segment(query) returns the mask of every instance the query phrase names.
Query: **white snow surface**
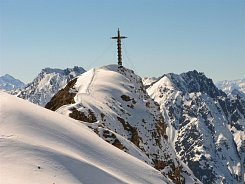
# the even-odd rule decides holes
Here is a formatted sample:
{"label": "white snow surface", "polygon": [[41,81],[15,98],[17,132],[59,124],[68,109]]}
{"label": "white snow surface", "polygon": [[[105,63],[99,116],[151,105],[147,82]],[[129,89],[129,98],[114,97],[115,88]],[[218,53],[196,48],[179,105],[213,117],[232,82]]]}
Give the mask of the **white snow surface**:
{"label": "white snow surface", "polygon": [[3,184],[33,184],[54,183],[65,184],[70,183],[74,184],[78,183],[88,184],[101,183],[112,184],[127,183],[137,184],[149,183],[154,184],[171,183],[158,171],[141,161],[127,154],[104,141],[83,124],[66,116],[48,110],[3,92],[0,92],[0,149],[0,183]]}

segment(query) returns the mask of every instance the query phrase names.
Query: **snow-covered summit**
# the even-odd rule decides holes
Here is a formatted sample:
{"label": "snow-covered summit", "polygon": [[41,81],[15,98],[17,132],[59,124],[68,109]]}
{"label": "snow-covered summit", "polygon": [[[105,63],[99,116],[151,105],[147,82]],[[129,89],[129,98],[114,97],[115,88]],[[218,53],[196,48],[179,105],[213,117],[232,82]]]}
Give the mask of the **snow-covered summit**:
{"label": "snow-covered summit", "polygon": [[80,122],[43,108],[8,94],[0,92],[0,148],[0,176],[0,183],[17,184],[34,184],[53,183],[66,184],[70,183],[75,184],[89,184],[93,183],[120,184],[132,183],[147,184],[157,184],[161,183],[171,184],[172,182],[165,178],[161,173],[145,163],[127,154],[102,140],[93,132]]}
{"label": "snow-covered summit", "polygon": [[189,183],[198,183],[198,181],[192,174],[185,165],[180,162],[171,146],[167,141],[165,132],[166,128],[164,121],[159,111],[159,107],[149,96],[146,92],[142,82],[142,79],[131,70],[117,65],[110,65],[102,67],[95,68],[88,71],[71,81],[61,90],[56,94],[45,107],[69,116],[75,119],[88,122],[87,125],[102,138],[111,144],[154,167],[159,170],[166,176],[170,178],[175,183],[184,183],[186,180]]}
{"label": "snow-covered summit", "polygon": [[22,89],[12,92],[12,94],[14,94],[21,98],[25,99],[33,103],[43,106],[45,106],[48,101],[52,98],[54,94],[64,86],[71,80],[85,71],[82,67],[78,67],[76,66],[73,68],[68,68],[63,70],[59,69],[46,68],[41,71],[38,75],[32,82],[28,84]]}
{"label": "snow-covered summit", "polygon": [[238,96],[230,98],[213,84],[212,80],[207,78],[204,74],[196,71],[191,71],[180,75],[172,74],[166,74],[150,85],[147,90],[148,94],[160,105],[160,109],[165,120],[168,125],[166,132],[169,140],[175,149],[178,156],[183,162],[187,164],[197,178],[199,178],[202,182],[207,184],[212,183],[242,183],[244,180],[244,166],[245,144],[245,100]]}
{"label": "snow-covered summit", "polygon": [[22,88],[26,85],[24,83],[8,74],[4,74],[6,75],[0,77],[0,90],[11,91],[11,90],[15,90],[21,88]]}

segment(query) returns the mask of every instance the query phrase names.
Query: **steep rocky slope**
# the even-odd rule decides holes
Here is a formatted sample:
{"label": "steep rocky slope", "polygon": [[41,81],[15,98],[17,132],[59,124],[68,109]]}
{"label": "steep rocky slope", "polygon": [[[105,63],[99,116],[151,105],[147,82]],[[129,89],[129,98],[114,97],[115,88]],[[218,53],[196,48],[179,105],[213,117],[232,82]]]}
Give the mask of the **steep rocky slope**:
{"label": "steep rocky slope", "polygon": [[172,73],[164,75],[148,86],[147,92],[155,101],[159,103],[162,114],[165,121],[168,125],[166,132],[169,140],[175,149],[178,156],[183,162],[187,164],[197,178],[206,184],[215,183],[242,183],[244,179],[245,136],[244,130],[245,124],[245,99],[240,95],[233,95],[233,98],[227,96],[224,92],[220,90],[213,84],[212,80],[207,78],[204,74],[196,71],[191,71],[180,75],[172,74]]}
{"label": "steep rocky slope", "polygon": [[166,133],[166,125],[159,111],[159,107],[148,95],[145,90],[140,78],[132,71],[123,67],[119,67],[116,65],[110,65],[104,67],[93,69],[83,74],[70,82],[52,98],[45,107],[50,109],[69,116],[75,119],[88,122],[86,125],[92,129],[102,138],[116,147],[153,166],[160,171],[166,176],[170,178],[174,183],[199,183],[185,165],[180,162],[170,144],[168,143]]}
{"label": "steep rocky slope", "polygon": [[64,70],[58,69],[46,68],[41,71],[36,78],[32,82],[28,84],[22,89],[15,91],[12,92],[12,94],[16,95],[21,98],[25,99],[33,103],[43,106],[45,106],[47,102],[51,101],[50,100],[53,96],[55,94],[65,85],[71,80],[85,71],[82,67],[78,67],[76,66],[73,68],[68,68]]}

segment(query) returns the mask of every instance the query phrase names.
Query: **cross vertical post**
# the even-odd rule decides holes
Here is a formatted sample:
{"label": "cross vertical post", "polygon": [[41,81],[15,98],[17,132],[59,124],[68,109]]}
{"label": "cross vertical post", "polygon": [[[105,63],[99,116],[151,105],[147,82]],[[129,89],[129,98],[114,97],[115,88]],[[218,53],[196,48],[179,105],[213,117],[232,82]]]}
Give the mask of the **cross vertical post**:
{"label": "cross vertical post", "polygon": [[120,31],[118,27],[118,35],[115,37],[111,37],[111,39],[116,39],[117,40],[117,44],[118,58],[118,65],[121,66],[122,66],[122,54],[121,43],[121,39],[124,39],[128,37],[122,36],[120,35]]}

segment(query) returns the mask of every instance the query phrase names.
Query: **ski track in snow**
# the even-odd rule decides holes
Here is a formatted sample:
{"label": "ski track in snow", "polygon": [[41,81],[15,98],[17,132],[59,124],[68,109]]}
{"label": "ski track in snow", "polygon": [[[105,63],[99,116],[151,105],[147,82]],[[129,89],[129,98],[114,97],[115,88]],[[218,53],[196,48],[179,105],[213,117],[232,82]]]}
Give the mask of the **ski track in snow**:
{"label": "ski track in snow", "polygon": [[90,81],[87,87],[87,91],[86,89],[88,95],[89,95],[91,90],[90,89],[94,80],[96,74],[96,70],[94,67],[93,72],[93,73]]}
{"label": "ski track in snow", "polygon": [[[76,91],[79,91],[79,95],[78,95],[74,98],[75,102],[78,102],[82,100],[83,95],[89,96],[91,92],[92,84],[94,82],[96,75],[97,72],[99,72],[95,69],[97,68],[94,68],[88,72],[84,74],[81,75],[90,75],[90,76],[86,78],[89,79],[89,80],[84,83],[82,83],[84,84],[80,86],[76,86],[74,87],[78,90]],[[79,81],[79,78],[78,79]]]}

